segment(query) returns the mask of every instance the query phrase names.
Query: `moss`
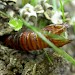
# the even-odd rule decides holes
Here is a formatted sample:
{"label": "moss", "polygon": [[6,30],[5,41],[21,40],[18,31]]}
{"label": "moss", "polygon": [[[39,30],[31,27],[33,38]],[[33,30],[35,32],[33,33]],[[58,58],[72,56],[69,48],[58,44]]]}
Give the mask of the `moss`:
{"label": "moss", "polygon": [[[36,51],[34,51],[28,54],[28,53],[18,50],[16,50],[10,49],[4,46],[0,45],[0,74],[2,73],[3,75],[7,74],[5,75],[18,75],[16,74],[21,75],[26,75],[24,74],[29,75],[58,75],[58,72],[61,73],[63,72],[63,74],[68,70],[66,69],[70,67],[69,66],[65,61],[66,60],[62,59],[62,57],[53,52],[49,50],[47,51],[48,55],[48,56],[52,58],[52,62],[53,64],[50,63],[42,50],[41,52],[39,51],[34,52]],[[36,53],[36,58],[35,56]]]}

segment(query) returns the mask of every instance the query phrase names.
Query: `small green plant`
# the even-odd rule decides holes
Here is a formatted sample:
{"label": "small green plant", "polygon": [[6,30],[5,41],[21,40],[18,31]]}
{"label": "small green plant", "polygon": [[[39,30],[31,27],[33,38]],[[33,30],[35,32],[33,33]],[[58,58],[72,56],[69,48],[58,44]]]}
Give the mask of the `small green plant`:
{"label": "small green plant", "polygon": [[10,26],[13,27],[13,28],[15,31],[19,31],[22,27],[23,26],[23,22],[19,19],[14,18],[10,20],[9,23]]}

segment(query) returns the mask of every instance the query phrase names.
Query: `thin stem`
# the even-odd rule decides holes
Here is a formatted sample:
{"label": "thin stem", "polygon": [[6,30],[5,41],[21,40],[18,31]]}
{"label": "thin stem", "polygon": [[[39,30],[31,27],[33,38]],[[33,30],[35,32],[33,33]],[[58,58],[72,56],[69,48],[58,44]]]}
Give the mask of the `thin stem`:
{"label": "thin stem", "polygon": [[51,59],[52,58],[48,56],[47,52],[43,49],[47,58],[49,62],[53,65],[53,63]]}
{"label": "thin stem", "polygon": [[62,13],[63,21],[64,23],[66,21],[64,11],[64,5],[62,4],[62,0],[58,0],[60,1],[60,5]]}
{"label": "thin stem", "polygon": [[1,11],[0,12],[0,16],[2,14],[3,15],[9,18],[10,18],[10,16]]}

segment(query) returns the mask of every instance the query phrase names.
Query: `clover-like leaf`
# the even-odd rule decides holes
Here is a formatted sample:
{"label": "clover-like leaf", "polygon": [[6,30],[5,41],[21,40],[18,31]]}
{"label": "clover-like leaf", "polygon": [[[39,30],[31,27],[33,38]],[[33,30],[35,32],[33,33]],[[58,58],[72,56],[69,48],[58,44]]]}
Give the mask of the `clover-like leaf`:
{"label": "clover-like leaf", "polygon": [[21,29],[23,24],[23,22],[19,19],[13,18],[15,19],[11,19],[8,24],[12,27],[13,27],[14,30],[17,31]]}

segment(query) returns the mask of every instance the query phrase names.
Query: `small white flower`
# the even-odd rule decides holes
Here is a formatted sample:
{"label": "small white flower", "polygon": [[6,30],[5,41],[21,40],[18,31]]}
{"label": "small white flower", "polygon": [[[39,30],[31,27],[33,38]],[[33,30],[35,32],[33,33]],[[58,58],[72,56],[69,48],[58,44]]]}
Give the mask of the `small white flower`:
{"label": "small white flower", "polygon": [[34,7],[32,5],[28,4],[26,4],[23,8],[19,10],[21,16],[27,16],[29,18],[32,16],[37,17],[37,15],[35,11],[34,12]]}
{"label": "small white flower", "polygon": [[63,21],[61,17],[62,16],[62,12],[60,11],[56,11],[52,17],[51,16],[51,21],[55,24],[59,24],[63,23]]}

